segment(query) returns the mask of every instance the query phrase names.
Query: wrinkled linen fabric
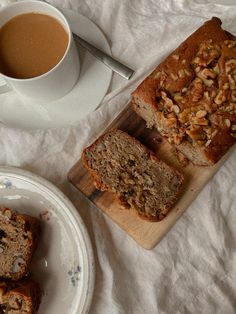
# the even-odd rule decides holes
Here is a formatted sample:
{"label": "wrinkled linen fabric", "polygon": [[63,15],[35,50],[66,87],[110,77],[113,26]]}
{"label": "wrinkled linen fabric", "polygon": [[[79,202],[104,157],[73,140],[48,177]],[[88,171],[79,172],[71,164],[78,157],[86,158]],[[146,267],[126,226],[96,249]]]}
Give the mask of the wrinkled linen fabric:
{"label": "wrinkled linen fabric", "polygon": [[[158,245],[151,252],[141,248],[123,231],[99,210],[92,205],[76,190],[67,182],[66,175],[71,166],[79,159],[82,148],[93,140],[115,117],[125,106],[130,97],[130,93],[138,84],[163,58],[206,20],[216,15],[222,19],[224,28],[236,34],[236,1],[193,1],[181,0],[177,1],[133,0],[50,0],[52,4],[74,10],[84,15],[96,23],[105,34],[110,44],[113,55],[136,70],[135,76],[128,82],[114,73],[110,88],[98,109],[79,122],[77,126],[59,129],[30,131],[19,130],[6,127],[0,128],[0,164],[17,166],[35,172],[54,183],[72,200],[86,224],[92,241],[96,264],[96,280],[94,294],[90,312],[102,314],[183,313],[217,313],[234,314],[236,309],[236,149],[231,155],[219,171],[210,181],[175,225]],[[1,5],[11,1],[1,0]]]}

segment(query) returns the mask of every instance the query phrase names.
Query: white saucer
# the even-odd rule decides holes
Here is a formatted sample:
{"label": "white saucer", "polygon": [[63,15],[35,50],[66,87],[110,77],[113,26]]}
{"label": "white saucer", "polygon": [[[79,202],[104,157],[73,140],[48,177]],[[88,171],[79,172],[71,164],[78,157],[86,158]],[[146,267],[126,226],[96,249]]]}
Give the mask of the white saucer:
{"label": "white saucer", "polygon": [[24,170],[12,167],[0,167],[0,201],[1,205],[11,208],[21,213],[27,214],[38,218],[40,223],[41,230],[40,239],[31,266],[32,276],[40,285],[43,294],[38,314],[84,314],[88,313],[92,298],[94,287],[94,260],[90,240],[85,226],[77,211],[72,204],[59,189],[44,179],[34,174]]}
{"label": "white saucer", "polygon": [[[81,64],[81,70],[79,79],[77,84],[69,94],[62,98],[53,102],[45,103],[27,100],[19,96],[13,91],[0,95],[0,119],[5,125],[18,128],[27,129],[40,129],[60,127],[75,124],[89,113],[96,109],[105,95],[111,82],[112,71],[89,53],[79,46],[79,52]],[[102,50],[110,54],[110,50],[109,45],[104,35],[101,31],[92,21],[76,12],[66,9],[60,9],[68,20],[73,32],[86,39]]]}

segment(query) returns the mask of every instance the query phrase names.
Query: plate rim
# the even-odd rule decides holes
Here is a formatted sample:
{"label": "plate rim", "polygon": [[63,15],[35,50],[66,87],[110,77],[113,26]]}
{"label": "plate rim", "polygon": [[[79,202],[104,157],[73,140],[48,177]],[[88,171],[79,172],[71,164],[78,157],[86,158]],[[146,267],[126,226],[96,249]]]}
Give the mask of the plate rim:
{"label": "plate rim", "polygon": [[[53,195],[56,198],[63,203],[68,210],[69,214],[74,218],[74,221],[79,228],[85,248],[87,254],[86,263],[88,267],[88,272],[86,280],[87,290],[85,294],[84,299],[83,307],[81,310],[77,308],[76,311],[82,314],[87,314],[89,311],[91,305],[94,292],[95,284],[95,262],[94,255],[91,242],[87,228],[79,213],[73,204],[67,196],[55,185],[48,180],[39,175],[32,172],[19,167],[11,166],[0,166],[0,176],[14,176],[19,179],[24,178],[34,182],[36,185],[40,185],[46,190],[50,191]],[[82,258],[85,259],[84,255]]]}

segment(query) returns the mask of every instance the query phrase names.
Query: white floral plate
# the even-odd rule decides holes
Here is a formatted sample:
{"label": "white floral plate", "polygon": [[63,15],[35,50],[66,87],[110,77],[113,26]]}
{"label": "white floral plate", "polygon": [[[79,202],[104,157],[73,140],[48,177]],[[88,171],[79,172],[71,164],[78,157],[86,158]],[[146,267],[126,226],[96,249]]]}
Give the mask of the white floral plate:
{"label": "white floral plate", "polygon": [[59,189],[44,179],[27,171],[18,168],[10,167],[0,167],[0,203],[20,212],[39,218],[42,228],[39,244],[32,263],[32,276],[41,286],[43,293],[42,301],[39,310],[39,314],[69,314],[88,313],[92,297],[94,286],[94,260],[90,241],[84,224],[78,213],[72,204]]}

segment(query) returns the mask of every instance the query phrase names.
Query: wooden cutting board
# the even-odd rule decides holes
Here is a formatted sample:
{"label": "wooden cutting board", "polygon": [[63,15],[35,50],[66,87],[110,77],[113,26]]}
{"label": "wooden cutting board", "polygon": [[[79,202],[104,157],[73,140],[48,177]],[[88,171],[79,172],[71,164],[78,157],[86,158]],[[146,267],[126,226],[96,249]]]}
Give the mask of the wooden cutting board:
{"label": "wooden cutting board", "polygon": [[190,163],[184,166],[182,162],[180,162],[171,145],[165,140],[160,141],[160,136],[157,131],[153,130],[147,129],[144,121],[134,112],[129,104],[111,124],[107,129],[114,128],[118,128],[126,132],[135,137],[157,154],[159,157],[182,172],[185,178],[185,182],[182,194],[178,202],[169,213],[166,218],[159,222],[150,222],[140,219],[133,210],[122,209],[111,193],[98,191],[94,186],[88,173],[83,166],[81,159],[76,163],[68,173],[68,178],[70,182],[84,194],[100,209],[106,214],[139,244],[146,249],[151,249],[157,245],[162,238],[170,229],[191,203],[209,180],[218,170],[229,154],[228,154],[218,163],[212,167],[199,167],[195,166]]}

